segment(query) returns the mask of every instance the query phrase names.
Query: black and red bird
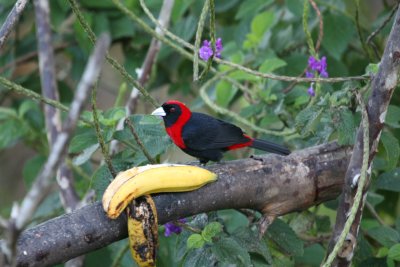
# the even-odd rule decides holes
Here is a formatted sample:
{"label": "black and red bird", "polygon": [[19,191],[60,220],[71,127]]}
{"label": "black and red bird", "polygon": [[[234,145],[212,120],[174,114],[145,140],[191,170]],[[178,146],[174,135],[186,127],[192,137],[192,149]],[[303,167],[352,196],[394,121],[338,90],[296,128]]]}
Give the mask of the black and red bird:
{"label": "black and red bird", "polygon": [[153,111],[152,115],[162,116],[165,124],[166,131],[176,145],[186,153],[199,159],[201,163],[205,164],[209,161],[219,161],[223,156],[223,152],[244,147],[250,147],[265,151],[283,155],[290,155],[290,150],[283,146],[264,140],[252,138],[248,136],[238,127],[230,123],[217,119],[205,114],[193,112],[182,103],[175,100],[171,100],[166,102],[159,108]]}

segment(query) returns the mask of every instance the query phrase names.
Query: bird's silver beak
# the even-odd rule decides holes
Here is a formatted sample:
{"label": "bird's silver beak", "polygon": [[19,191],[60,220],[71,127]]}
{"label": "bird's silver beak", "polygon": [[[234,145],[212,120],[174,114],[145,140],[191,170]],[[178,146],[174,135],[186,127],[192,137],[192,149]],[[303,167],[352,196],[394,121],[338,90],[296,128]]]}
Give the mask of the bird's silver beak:
{"label": "bird's silver beak", "polygon": [[151,115],[160,116],[166,116],[166,114],[163,108],[161,107],[158,108],[151,113]]}

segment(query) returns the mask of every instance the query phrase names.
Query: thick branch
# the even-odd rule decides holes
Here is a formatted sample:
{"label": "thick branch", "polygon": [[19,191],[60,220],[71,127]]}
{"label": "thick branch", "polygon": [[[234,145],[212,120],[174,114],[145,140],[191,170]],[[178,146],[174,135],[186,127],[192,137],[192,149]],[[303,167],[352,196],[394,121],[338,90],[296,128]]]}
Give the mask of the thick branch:
{"label": "thick branch", "polygon": [[[382,59],[380,63],[378,73],[373,77],[372,84],[372,90],[368,101],[367,110],[369,118],[369,146],[370,150],[369,159],[369,166],[374,158],[378,145],[388,106],[394,90],[398,83],[400,67],[400,11],[398,9],[394,22]],[[353,189],[354,182],[354,177],[359,177],[363,158],[363,129],[359,128],[356,141],[351,159],[345,177],[345,184],[337,215],[335,229],[327,252],[330,253],[344,227],[345,223],[354,200],[355,192]],[[364,204],[364,199],[361,204],[349,234],[349,240],[354,243],[357,238],[360,223]],[[355,244],[349,244],[354,249],[346,249],[346,253],[341,255],[333,265],[336,266],[350,266],[354,253]]]}
{"label": "thick branch", "polygon": [[[350,155],[350,148],[339,147],[336,143],[300,150],[286,157],[271,155],[227,162],[213,165],[207,168],[219,175],[218,181],[193,192],[160,194],[154,196],[159,218],[161,224],[180,218],[207,211],[234,208],[249,208],[258,210],[271,215],[281,215],[291,212],[301,210],[334,198],[339,194],[343,185],[343,178]],[[18,242],[18,266],[47,266],[62,262],[108,245],[127,236],[125,215],[113,221],[107,218],[99,201],[69,214],[64,215],[27,230],[22,233]]]}

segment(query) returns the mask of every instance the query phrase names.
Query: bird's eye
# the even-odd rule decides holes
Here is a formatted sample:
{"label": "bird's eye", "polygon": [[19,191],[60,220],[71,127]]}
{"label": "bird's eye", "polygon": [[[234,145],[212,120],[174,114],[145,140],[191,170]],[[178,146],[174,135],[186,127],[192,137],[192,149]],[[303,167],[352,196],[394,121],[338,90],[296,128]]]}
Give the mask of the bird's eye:
{"label": "bird's eye", "polygon": [[171,107],[170,112],[175,112],[175,108],[172,108]]}

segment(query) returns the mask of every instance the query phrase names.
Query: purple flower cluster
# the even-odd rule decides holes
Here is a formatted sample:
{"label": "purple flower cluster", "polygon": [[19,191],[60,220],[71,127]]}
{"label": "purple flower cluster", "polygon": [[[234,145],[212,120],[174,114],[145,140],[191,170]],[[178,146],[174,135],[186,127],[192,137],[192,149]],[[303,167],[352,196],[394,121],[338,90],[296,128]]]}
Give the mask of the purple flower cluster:
{"label": "purple flower cluster", "polygon": [[[174,223],[175,222],[169,222],[164,225],[165,229],[165,231],[164,235],[167,237],[171,236],[173,232],[174,233],[179,234],[182,232],[182,228]],[[185,223],[188,221],[185,218],[177,220],[181,223]]]}
{"label": "purple flower cluster", "polygon": [[308,60],[308,68],[306,72],[306,76],[307,78],[311,78],[315,77],[315,74],[319,74],[319,76],[324,78],[328,77],[327,66],[326,58],[325,56],[320,59],[322,60],[319,60],[315,58],[312,56],[310,56]]}
{"label": "purple flower cluster", "polygon": [[[204,40],[202,45],[199,50],[199,56],[202,60],[207,61],[213,56],[213,50],[211,47],[211,42],[207,40]],[[219,38],[216,40],[215,47],[215,56],[219,58],[221,57],[221,53],[223,49],[222,40],[223,39]]]}
{"label": "purple flower cluster", "polygon": [[[324,56],[319,60],[315,58],[311,55],[308,60],[308,66],[306,72],[306,77],[309,78],[313,78],[317,75],[324,78],[328,77],[327,66],[326,57]],[[311,83],[310,87],[308,88],[307,92],[311,97],[315,97],[314,83]]]}

